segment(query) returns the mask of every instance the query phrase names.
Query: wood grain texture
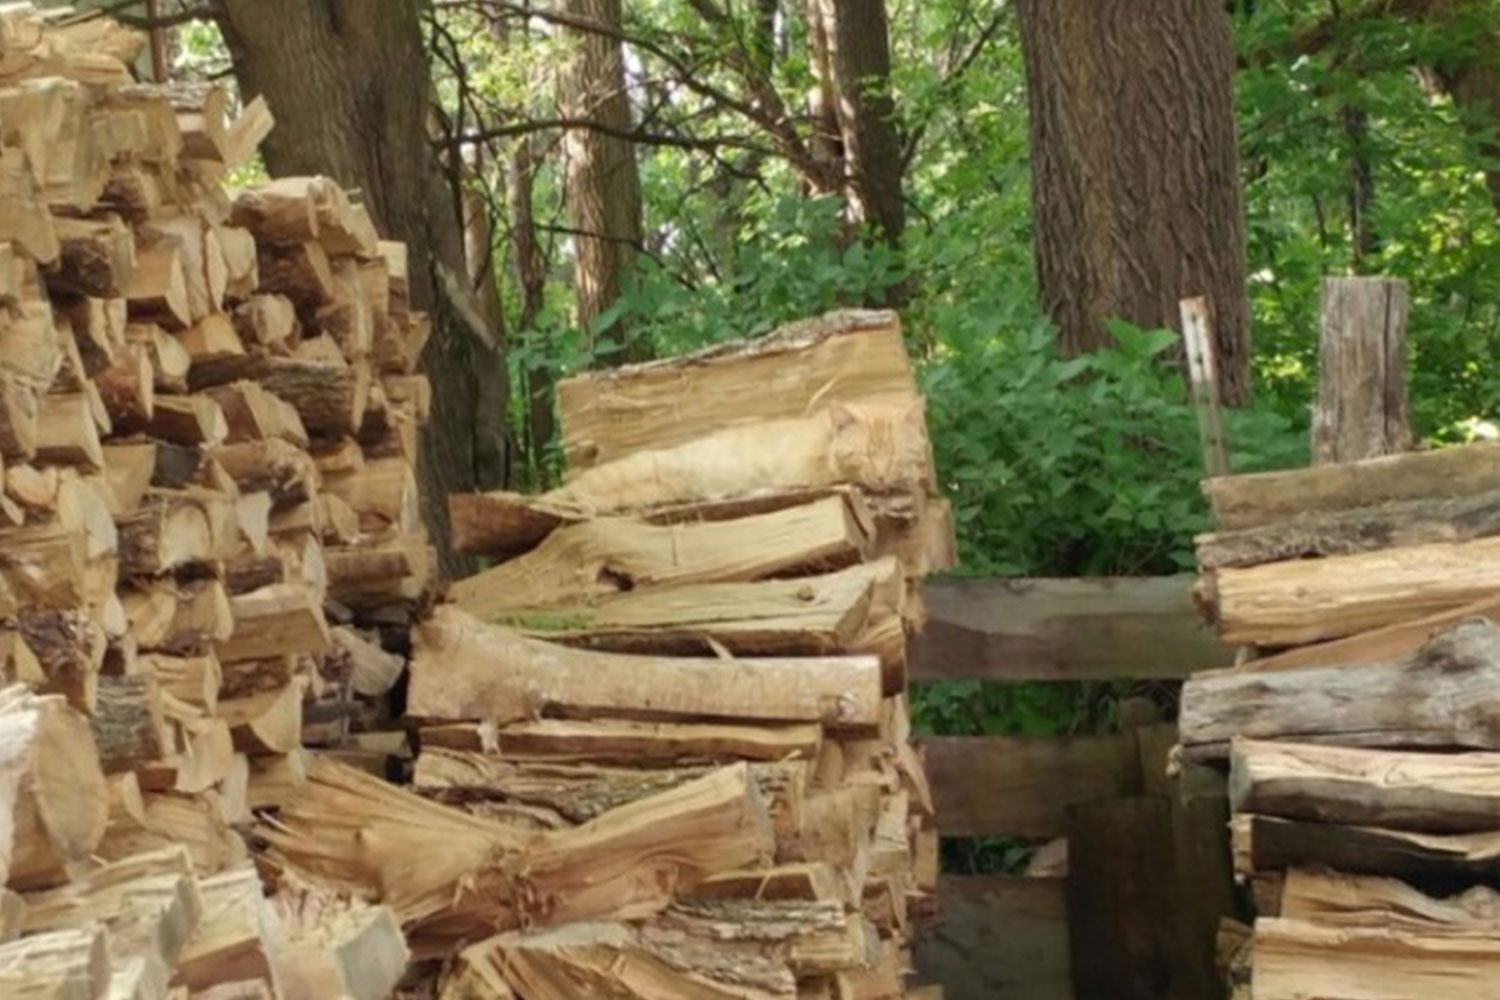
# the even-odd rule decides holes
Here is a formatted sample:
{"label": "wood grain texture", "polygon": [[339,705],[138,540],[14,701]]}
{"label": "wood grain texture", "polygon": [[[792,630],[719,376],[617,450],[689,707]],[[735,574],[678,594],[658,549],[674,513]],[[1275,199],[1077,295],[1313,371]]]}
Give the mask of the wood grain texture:
{"label": "wood grain texture", "polygon": [[688,356],[583,374],[561,381],[556,388],[568,467],[575,472],[639,451],[669,447],[732,425],[801,416],[832,401],[883,400],[897,402],[915,397],[917,388],[904,346],[899,318],[894,312],[849,310],[789,325],[755,341],[719,345]]}
{"label": "wood grain texture", "polygon": [[1454,543],[1436,543],[1319,559],[1299,560],[1214,572],[1212,582],[1220,634],[1225,643],[1287,646],[1346,636],[1403,620],[1446,611],[1500,593],[1500,537]]}
{"label": "wood grain texture", "polygon": [[910,641],[909,666],[913,680],[1092,680],[1121,678],[1176,679],[1202,669],[1231,665],[1234,656],[1198,618],[1191,601],[1191,576],[1154,578],[1051,580],[933,580],[922,587],[928,616],[925,628]]}
{"label": "wood grain texture", "polygon": [[1349,462],[1402,452],[1411,446],[1405,373],[1406,329],[1409,299],[1405,281],[1374,277],[1328,277],[1323,281],[1320,344],[1319,389],[1313,416],[1313,459],[1316,464]]}
{"label": "wood grain texture", "polygon": [[1500,704],[1492,695],[1500,681],[1500,629],[1484,621],[1465,623],[1436,636],[1408,660],[1358,666],[1310,667],[1267,671],[1243,670],[1218,671],[1193,677],[1184,685],[1180,713],[1181,740],[1186,754],[1198,758],[1224,758],[1234,737],[1287,740],[1355,746],[1398,746],[1443,749],[1500,749]]}
{"label": "wood grain texture", "polygon": [[923,741],[939,824],[943,836],[1002,836],[1042,838],[1065,835],[1067,807],[1077,803],[1139,793],[1143,785],[1136,741],[1128,735],[1047,739],[996,737],[931,737]]}
{"label": "wood grain texture", "polygon": [[1230,792],[1235,811],[1305,820],[1442,833],[1479,832],[1500,828],[1500,753],[1439,754],[1238,740],[1232,746]]}
{"label": "wood grain texture", "polygon": [[1430,451],[1378,457],[1350,463],[1209,479],[1202,484],[1220,530],[1244,529],[1276,523],[1301,515],[1370,507],[1388,502],[1466,496],[1500,489],[1500,444],[1485,442]]}

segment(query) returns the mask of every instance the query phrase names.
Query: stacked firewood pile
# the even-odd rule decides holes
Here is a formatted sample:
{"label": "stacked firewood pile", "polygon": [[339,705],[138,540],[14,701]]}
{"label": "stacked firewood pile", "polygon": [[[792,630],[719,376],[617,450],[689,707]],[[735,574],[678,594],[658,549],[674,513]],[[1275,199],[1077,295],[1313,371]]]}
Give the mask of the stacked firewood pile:
{"label": "stacked firewood pile", "polygon": [[1235,870],[1251,886],[1259,919],[1242,933],[1236,975],[1243,996],[1259,1000],[1317,997],[1333,1000],[1449,1000],[1500,994],[1500,799],[1500,543],[1500,446],[1480,444],[1289,472],[1218,479],[1205,485],[1221,530],[1198,539],[1202,597],[1228,640],[1268,653],[1235,669],[1194,676],[1183,689],[1180,751],[1191,759],[1229,761]]}
{"label": "stacked firewood pile", "polygon": [[[413,462],[430,389],[414,370],[427,322],[407,306],[403,247],[379,240],[366,210],[326,178],[282,179],[229,196],[225,179],[249,162],[272,121],[259,102],[230,123],[220,88],[136,84],[127,69],[143,40],[102,18],[74,19],[7,3],[0,14],[0,679],[17,685],[0,694],[0,871],[7,885],[1,915],[0,995],[146,998],[173,995],[269,996],[278,978],[287,997],[332,997],[345,974],[364,984],[361,999],[402,970],[401,936],[390,911],[293,884],[268,904],[241,833],[307,778],[303,741],[334,744],[373,714],[405,663],[381,648],[381,627],[394,647],[428,585],[432,558],[419,522]],[[370,942],[395,955],[372,964],[359,952]]]}
{"label": "stacked firewood pile", "polygon": [[457,538],[463,547],[504,561],[453,588],[451,601],[414,629],[407,709],[418,747],[411,792],[342,766],[318,764],[266,833],[273,863],[331,890],[374,897],[396,909],[417,958],[453,956],[440,985],[443,997],[559,1000],[578,997],[903,998],[907,992],[908,940],[931,909],[938,847],[922,762],[908,741],[903,638],[922,621],[917,586],[923,573],[952,562],[947,507],[936,498],[923,410],[894,315],[853,312],[793,326],[759,342],[578,378],[561,385],[561,415],[571,473],[567,484],[545,495],[490,494],[452,498]]}

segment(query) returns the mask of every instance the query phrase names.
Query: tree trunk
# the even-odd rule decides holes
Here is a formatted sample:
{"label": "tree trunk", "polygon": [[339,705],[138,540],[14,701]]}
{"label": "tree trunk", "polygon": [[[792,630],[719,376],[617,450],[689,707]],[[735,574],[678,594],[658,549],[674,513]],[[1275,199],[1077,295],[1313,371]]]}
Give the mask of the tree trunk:
{"label": "tree trunk", "polygon": [[821,37],[814,31],[814,55],[821,60],[824,46],[835,99],[833,103],[845,162],[846,198],[850,219],[854,224],[872,226],[890,245],[899,246],[905,228],[905,205],[902,188],[903,162],[901,146],[896,130],[895,107],[889,90],[891,62],[888,26],[884,0],[818,0],[823,30]]}
{"label": "tree trunk", "polygon": [[1116,317],[1147,328],[1179,328],[1179,301],[1204,294],[1214,302],[1221,396],[1228,405],[1242,405],[1250,399],[1249,327],[1242,211],[1231,89],[1234,57],[1224,5],[1193,0],[1020,0],[1019,13],[1029,84],[1036,253],[1042,303],[1058,325],[1064,352],[1078,354],[1110,345],[1107,321]]}
{"label": "tree trunk", "polygon": [[265,96],[275,111],[278,125],[263,147],[267,165],[275,175],[326,174],[348,187],[358,188],[384,235],[408,243],[412,304],[432,312],[435,332],[423,358],[435,388],[432,417],[423,439],[424,514],[448,573],[462,573],[469,562],[449,553],[446,495],[483,487],[476,474],[475,441],[481,380],[504,378],[503,357],[467,328],[447,302],[441,272],[461,281],[466,273],[462,227],[436,157],[429,150],[427,120],[431,83],[419,21],[426,0],[217,0],[219,19],[244,94]]}
{"label": "tree trunk", "polygon": [[[608,32],[620,32],[622,0],[559,0],[558,13],[599,24],[601,31],[560,26],[559,33],[572,49],[559,77],[559,105],[563,118],[596,121],[602,128],[574,128],[564,131],[567,202],[574,232],[577,321],[587,332],[618,300],[642,239],[642,194],[633,143],[611,132],[627,132],[633,127],[621,42]],[[607,338],[621,345],[626,343],[625,330],[618,322],[605,332]],[[626,357],[633,360],[638,352],[630,351]]]}
{"label": "tree trunk", "polygon": [[[545,304],[546,263],[536,237],[533,197],[535,165],[530,137],[522,137],[517,142],[508,164],[508,201],[516,275],[521,294],[521,307],[517,325],[520,330],[535,333],[537,320]],[[553,383],[551,370],[543,366],[535,366],[527,372],[525,382],[528,395],[527,426],[531,461],[538,477],[535,487],[545,489],[545,452],[554,436]]]}
{"label": "tree trunk", "polygon": [[[466,274],[475,303],[484,322],[502,344],[507,336],[499,273],[495,259],[495,231],[491,201],[485,195],[486,179],[483,151],[476,148],[475,164],[463,180],[462,203],[466,264]],[[502,364],[498,377],[477,379],[477,414],[474,463],[477,481],[486,486],[510,488],[513,479],[511,437],[508,426],[509,378]]]}

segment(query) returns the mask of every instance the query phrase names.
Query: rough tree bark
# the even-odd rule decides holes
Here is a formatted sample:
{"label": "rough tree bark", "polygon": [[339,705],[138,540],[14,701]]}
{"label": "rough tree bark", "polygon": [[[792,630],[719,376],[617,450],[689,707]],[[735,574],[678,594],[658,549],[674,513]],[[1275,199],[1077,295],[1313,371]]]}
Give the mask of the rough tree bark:
{"label": "rough tree bark", "polygon": [[1232,406],[1249,400],[1249,324],[1242,211],[1231,89],[1234,57],[1225,5],[1187,0],[1020,0],[1018,9],[1029,84],[1037,266],[1042,302],[1059,327],[1063,350],[1074,355],[1111,344],[1105,322],[1116,317],[1141,326],[1180,328],[1179,301],[1186,297],[1209,295],[1214,305],[1221,397]]}
{"label": "rough tree bark", "polygon": [[[516,143],[508,164],[508,199],[514,264],[521,297],[518,329],[532,331],[545,304],[546,263],[536,236],[533,195],[535,164],[531,137],[522,136]],[[542,469],[545,451],[554,436],[553,384],[548,370],[536,367],[527,376],[529,447],[537,468]],[[546,482],[537,482],[536,487],[545,488]]]}
{"label": "rough tree bark", "polygon": [[[632,125],[620,33],[622,0],[558,0],[558,13],[599,25],[602,30],[594,31],[560,25],[558,31],[572,49],[559,77],[560,114],[567,119],[588,119],[604,127],[565,129],[566,193],[575,250],[575,285],[578,324],[586,330],[618,300],[642,239],[642,199],[638,167],[633,144],[614,133],[628,132]],[[626,343],[623,328],[617,323],[606,335],[617,343]]]}
{"label": "rough tree bark", "polygon": [[215,8],[244,94],[266,96],[278,120],[263,150],[272,174],[326,174],[361,192],[383,233],[408,243],[413,305],[432,312],[435,330],[423,360],[435,387],[432,418],[423,439],[424,512],[447,573],[458,574],[470,568],[466,560],[449,552],[446,495],[479,488],[475,459],[480,379],[504,377],[503,358],[458,319],[442,292],[441,269],[461,281],[465,271],[462,227],[435,155],[430,150],[427,123],[431,82],[419,20],[426,0],[215,0]]}
{"label": "rough tree bark", "polygon": [[901,145],[896,131],[895,108],[889,89],[891,62],[888,24],[884,0],[817,0],[823,34],[814,33],[815,62],[823,57],[818,48],[826,46],[827,71],[832,84],[834,112],[842,145],[848,214],[854,224],[869,224],[889,243],[899,246],[905,227],[905,205],[902,187],[903,161]]}

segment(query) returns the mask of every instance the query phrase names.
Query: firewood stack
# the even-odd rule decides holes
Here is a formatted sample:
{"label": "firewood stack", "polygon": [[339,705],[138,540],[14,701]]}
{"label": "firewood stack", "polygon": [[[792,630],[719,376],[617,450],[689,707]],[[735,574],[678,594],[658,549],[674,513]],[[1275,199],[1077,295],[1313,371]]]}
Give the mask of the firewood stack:
{"label": "firewood stack", "polygon": [[921,624],[919,578],[953,558],[946,504],[936,497],[923,409],[894,314],[844,313],[793,326],[759,342],[567,380],[559,389],[568,483],[541,497],[505,493],[452,497],[456,538],[463,549],[503,561],[452,588],[451,598],[414,630],[407,709],[418,747],[411,790],[323,759],[264,832],[273,864],[327,888],[377,899],[397,911],[417,958],[434,960],[428,990],[450,1000],[570,1000],[579,996],[893,999],[937,994],[907,991],[908,940],[931,909],[938,846],[921,759],[908,741],[904,667],[905,634]]}
{"label": "firewood stack", "polygon": [[1500,445],[1480,444],[1296,471],[1211,480],[1205,485],[1221,530],[1198,540],[1200,594],[1226,639],[1261,653],[1235,669],[1196,675],[1183,688],[1180,750],[1187,759],[1229,762],[1235,871],[1252,888],[1259,919],[1244,929],[1235,972],[1240,996],[1260,1000],[1318,997],[1330,1000],[1449,1000],[1500,994],[1500,752],[1500,462]]}
{"label": "firewood stack", "polygon": [[[430,399],[426,379],[413,373],[427,323],[406,305],[404,248],[379,241],[367,211],[326,178],[290,178],[228,195],[227,176],[249,162],[272,120],[260,101],[230,123],[219,87],[137,84],[128,70],[144,39],[104,18],[39,13],[26,4],[0,5],[0,681],[23,683],[0,696],[0,837],[15,827],[1,927],[13,942],[0,949],[0,995],[118,996],[245,996],[324,997],[361,941],[402,947],[390,911],[293,885],[267,904],[240,831],[306,778],[302,736],[333,742],[393,684],[403,664],[358,625],[400,625],[427,589],[432,558],[417,515],[415,434]],[[60,992],[26,993],[32,982],[72,982]]]}

